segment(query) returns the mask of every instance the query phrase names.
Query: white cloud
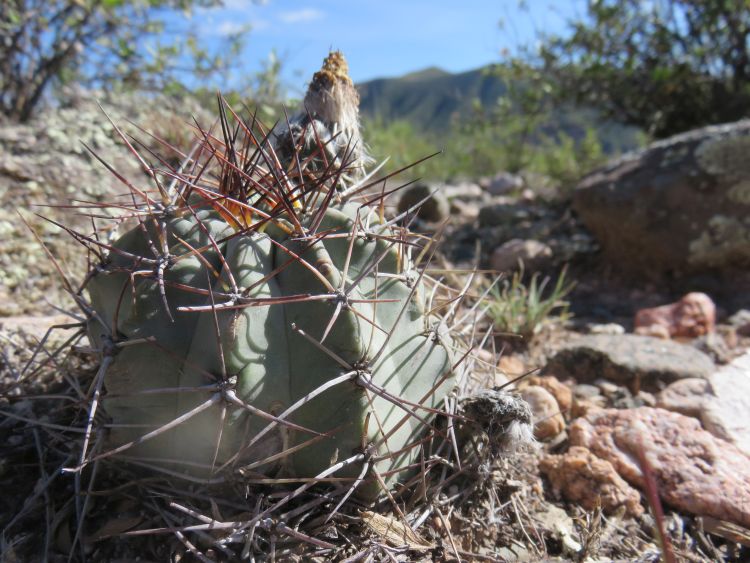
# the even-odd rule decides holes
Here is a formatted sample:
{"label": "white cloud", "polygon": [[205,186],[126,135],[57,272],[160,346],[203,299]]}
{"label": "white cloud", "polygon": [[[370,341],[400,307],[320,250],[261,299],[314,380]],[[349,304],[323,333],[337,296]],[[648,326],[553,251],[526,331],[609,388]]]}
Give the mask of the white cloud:
{"label": "white cloud", "polygon": [[252,5],[263,5],[267,4],[267,0],[223,0],[223,8],[231,10],[247,9]]}
{"label": "white cloud", "polygon": [[215,35],[225,37],[245,31],[250,31],[250,33],[264,29],[266,29],[270,25],[268,21],[257,18],[253,18],[246,22],[227,20],[223,21],[216,26],[210,34]]}
{"label": "white cloud", "polygon": [[227,36],[235,34],[241,31],[245,28],[245,24],[239,22],[231,21],[222,21],[216,30],[216,34],[223,36]]}
{"label": "white cloud", "polygon": [[322,11],[312,8],[303,9],[292,11],[287,11],[279,13],[279,19],[284,23],[290,24],[308,22],[321,19],[324,15]]}

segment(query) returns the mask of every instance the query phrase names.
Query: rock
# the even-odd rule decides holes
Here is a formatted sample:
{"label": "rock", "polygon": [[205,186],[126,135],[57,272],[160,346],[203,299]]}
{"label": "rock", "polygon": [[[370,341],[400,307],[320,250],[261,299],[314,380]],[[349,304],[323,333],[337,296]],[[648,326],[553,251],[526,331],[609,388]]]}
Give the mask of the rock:
{"label": "rock", "polygon": [[700,418],[702,406],[710,392],[710,385],[708,380],[696,378],[690,378],[677,381],[668,386],[658,394],[656,406],[667,410],[696,418]]}
{"label": "rock", "polygon": [[514,355],[503,354],[501,355],[497,365],[498,369],[510,379],[514,379],[526,373],[527,369],[523,361],[518,356]]}
{"label": "rock", "polygon": [[604,408],[608,405],[606,399],[601,393],[597,386],[586,384],[578,384],[573,387],[573,400],[570,414],[570,418],[574,419],[584,415],[591,410]]}
{"label": "rock", "polygon": [[534,435],[537,440],[545,440],[553,438],[562,432],[565,428],[565,421],[560,411],[560,407],[552,394],[542,387],[538,386],[530,386],[523,388],[520,392],[521,396],[530,406],[534,423]]}
{"label": "rock", "polygon": [[728,323],[735,328],[737,334],[744,336],[750,336],[750,310],[745,309],[741,309],[734,314],[728,319]]}
{"label": "rock", "polygon": [[554,494],[577,504],[590,511],[595,509],[599,504],[606,515],[614,514],[623,507],[627,515],[638,518],[644,511],[640,503],[640,494],[619,476],[610,462],[599,458],[584,447],[575,446],[570,448],[568,452],[562,455],[548,455],[541,458],[539,466],[540,470],[550,481]]}
{"label": "rock", "polygon": [[[64,315],[34,316],[23,316],[0,317],[0,331],[14,332],[17,331],[24,332],[33,336],[40,341],[52,326],[69,325],[75,325],[78,321],[70,316]],[[58,329],[61,333],[66,333],[77,328],[76,327],[65,329],[62,328]]]}
{"label": "rock", "polygon": [[[147,186],[142,167],[118,136],[97,102],[101,102],[110,118],[127,134],[133,134],[147,145],[138,149],[144,156],[154,149],[170,158],[171,149],[167,149],[131,124],[138,124],[155,132],[168,143],[187,153],[196,138],[187,122],[192,122],[193,116],[201,123],[211,123],[215,117],[192,98],[182,97],[88,91],[78,108],[71,108],[62,103],[40,108],[36,118],[24,123],[0,121],[0,316],[54,314],[55,307],[72,308],[75,304],[66,291],[53,262],[44,252],[32,233],[32,228],[63,264],[65,272],[81,272],[87,269],[87,254],[69,234],[36,216],[36,212],[76,230],[89,233],[92,227],[90,219],[85,212],[76,213],[65,207],[74,199],[95,205],[102,200],[111,201],[115,193],[128,192],[121,181],[86,150],[87,145],[105,162],[140,189]],[[178,120],[187,142],[183,143],[163,126],[170,119]],[[31,229],[19,219],[16,210],[21,210]],[[33,207],[44,204],[44,210]]]}
{"label": "rock", "polygon": [[569,429],[570,445],[586,447],[595,455],[611,463],[619,475],[631,484],[644,491],[644,479],[639,460],[645,457],[656,481],[656,488],[663,501],[676,508],[696,515],[705,515],[732,521],[743,526],[750,526],[750,459],[735,446],[716,437],[702,428],[696,419],[657,408],[642,407],[628,410],[606,409],[592,412],[574,422]]}
{"label": "rock", "polygon": [[571,377],[580,382],[591,382],[601,378],[627,386],[635,393],[642,387],[646,390],[658,390],[667,384],[680,379],[689,378],[705,378],[714,371],[714,364],[708,356],[689,346],[644,336],[626,334],[624,335],[585,335],[563,346],[552,358],[545,368],[545,372],[553,373],[561,378]]}
{"label": "rock", "polygon": [[587,175],[575,190],[573,201],[574,209],[601,244],[606,257],[617,266],[635,273],[657,275],[666,272],[728,270],[750,263],[750,160],[746,157],[750,146],[750,119],[734,123],[706,127],[654,143],[643,150],[628,154]]}
{"label": "rock", "polygon": [[484,191],[477,183],[464,181],[462,182],[452,183],[441,186],[441,191],[452,203],[458,200],[464,202],[468,201],[472,202],[483,199]]}
{"label": "rock", "polygon": [[524,182],[523,178],[517,175],[506,172],[500,172],[490,179],[484,179],[480,184],[490,195],[504,195],[521,190],[524,186]]}
{"label": "rock", "polygon": [[733,357],[733,353],[724,336],[716,332],[712,332],[694,339],[689,343],[691,345],[711,358],[716,364],[726,364],[730,362]]}
{"label": "rock", "polygon": [[563,509],[551,503],[547,503],[541,507],[539,511],[534,511],[533,518],[537,523],[537,527],[553,537],[562,544],[563,555],[570,557],[575,557],[583,548],[581,544],[573,538],[578,536],[574,521]]}
{"label": "rock", "polygon": [[671,338],[668,327],[660,324],[655,324],[644,327],[637,327],[634,332],[639,335],[651,337],[664,340],[670,340]]}
{"label": "rock", "polygon": [[656,405],[656,396],[653,394],[642,390],[637,393],[637,395],[632,399],[636,407],[644,406],[655,407]]}
{"label": "rock", "polygon": [[450,207],[448,200],[439,185],[418,183],[406,189],[402,194],[397,207],[399,214],[405,212],[409,209],[423,202],[419,208],[412,211],[416,213],[419,218],[427,222],[440,222],[448,218]]}
{"label": "rock", "polygon": [[[518,227],[525,228],[526,232],[534,224],[542,223],[545,218],[544,211],[530,206],[517,203],[495,203],[493,204],[484,206],[480,209],[478,218],[480,227],[510,227],[514,230],[518,230]],[[502,235],[506,235],[509,233],[505,230]],[[549,227],[545,223],[544,227]],[[546,223],[550,223],[549,219]]]}
{"label": "rock", "polygon": [[534,240],[511,239],[493,250],[490,259],[490,268],[499,272],[509,272],[518,270],[522,268],[526,271],[531,271],[543,269],[550,264],[553,254],[552,249],[544,243]]}
{"label": "rock", "polygon": [[532,386],[538,386],[545,389],[554,396],[561,412],[565,414],[569,412],[572,406],[573,398],[573,393],[570,388],[563,384],[554,376],[549,375],[545,376],[532,376],[527,378],[522,381],[525,385]]}
{"label": "rock", "polygon": [[734,444],[747,455],[750,456],[750,351],[743,355],[709,376],[708,380],[710,384],[711,393],[702,404],[700,418],[705,429],[717,436]]}
{"label": "rock", "polygon": [[588,384],[576,384],[572,390],[574,399],[594,399],[601,396],[601,390],[596,385]]}
{"label": "rock", "polygon": [[590,334],[601,334],[618,335],[625,334],[626,330],[622,325],[615,323],[606,323],[604,324],[590,323],[585,326],[586,331]]}
{"label": "rock", "polygon": [[463,224],[468,223],[473,223],[478,218],[479,208],[475,204],[458,199],[450,200],[450,215],[455,218],[459,222]]}
{"label": "rock", "polygon": [[653,308],[641,309],[636,313],[634,323],[636,333],[641,334],[643,330],[654,326],[666,329],[669,337],[695,338],[712,332],[715,326],[716,312],[715,304],[707,294],[698,292],[692,292],[684,296],[678,302]]}

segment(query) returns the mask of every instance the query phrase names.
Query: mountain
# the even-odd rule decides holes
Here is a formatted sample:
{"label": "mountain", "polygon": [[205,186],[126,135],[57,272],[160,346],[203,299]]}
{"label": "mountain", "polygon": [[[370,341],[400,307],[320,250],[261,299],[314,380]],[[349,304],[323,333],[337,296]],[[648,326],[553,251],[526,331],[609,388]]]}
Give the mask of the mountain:
{"label": "mountain", "polygon": [[449,73],[435,66],[397,78],[387,78],[371,80],[357,85],[360,95],[360,110],[365,117],[374,118],[390,121],[402,119],[410,122],[419,128],[430,131],[443,131],[449,128],[452,120],[469,115],[474,100],[478,99],[483,105],[491,105],[504,93],[505,87],[500,79],[487,72],[488,67],[455,74]]}
{"label": "mountain", "polygon": [[[360,111],[366,119],[377,119],[386,122],[401,120],[411,123],[415,129],[432,134],[446,133],[454,122],[471,115],[473,104],[478,100],[484,108],[493,107],[506,90],[504,82],[490,71],[491,66],[454,74],[436,67],[430,67],[423,70],[395,78],[379,78],[356,85],[360,94]],[[595,127],[606,153],[624,152],[639,146],[639,131],[635,128],[601,120],[593,109],[570,108],[559,110],[544,127],[544,132],[549,135],[561,130],[575,139],[583,138],[588,127]]]}

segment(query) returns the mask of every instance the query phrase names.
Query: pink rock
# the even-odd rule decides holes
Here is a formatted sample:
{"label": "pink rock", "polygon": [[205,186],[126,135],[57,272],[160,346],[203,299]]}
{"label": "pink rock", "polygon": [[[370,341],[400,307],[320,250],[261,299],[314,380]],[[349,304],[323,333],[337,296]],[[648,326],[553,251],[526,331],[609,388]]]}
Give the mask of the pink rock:
{"label": "pink rock", "polygon": [[668,335],[673,337],[695,338],[713,331],[715,326],[716,307],[710,297],[703,293],[693,292],[686,295],[676,303],[640,310],[636,313],[634,323],[636,333],[645,335],[656,336]]}
{"label": "pink rock", "polygon": [[549,455],[542,458],[539,465],[540,471],[546,475],[552,485],[554,494],[580,505],[587,510],[594,510],[599,503],[605,514],[615,513],[620,507],[624,506],[628,515],[638,517],[644,512],[640,502],[640,494],[619,476],[610,462],[599,458],[583,447],[572,447],[564,455]]}
{"label": "pink rock", "polygon": [[597,456],[610,462],[626,481],[643,489],[644,481],[639,462],[642,453],[654,472],[659,494],[664,501],[675,508],[697,515],[703,515],[731,521],[746,527],[750,527],[750,459],[734,445],[717,438],[701,428],[699,420],[656,408],[643,407],[628,410],[607,409],[589,412],[586,416],[575,421],[569,428],[570,445],[586,447]]}

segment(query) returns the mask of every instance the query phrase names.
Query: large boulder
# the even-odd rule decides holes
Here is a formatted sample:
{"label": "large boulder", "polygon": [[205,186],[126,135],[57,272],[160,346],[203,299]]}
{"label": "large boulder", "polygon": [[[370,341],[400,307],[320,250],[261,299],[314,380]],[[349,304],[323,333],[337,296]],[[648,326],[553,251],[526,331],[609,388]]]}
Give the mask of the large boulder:
{"label": "large boulder", "polygon": [[573,205],[579,216],[599,241],[607,258],[625,270],[656,275],[668,272],[695,272],[730,269],[750,263],[750,126],[750,119],[734,123],[708,127],[686,133],[652,144],[642,151],[630,153],[586,176],[575,191]]}

